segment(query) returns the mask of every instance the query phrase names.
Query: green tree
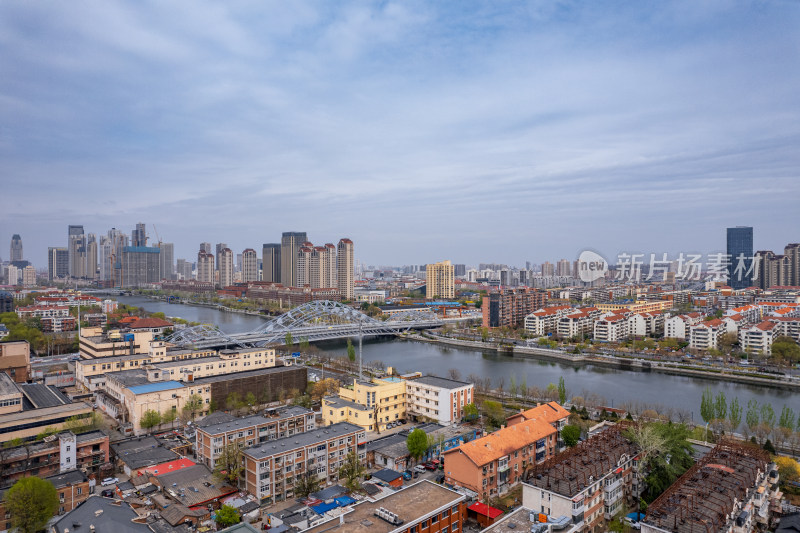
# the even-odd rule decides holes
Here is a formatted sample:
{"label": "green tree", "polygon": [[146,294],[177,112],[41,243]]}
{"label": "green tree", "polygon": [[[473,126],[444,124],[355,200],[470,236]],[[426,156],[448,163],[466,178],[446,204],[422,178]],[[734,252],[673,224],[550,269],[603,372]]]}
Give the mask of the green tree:
{"label": "green tree", "polygon": [[654,429],[663,441],[662,451],[652,456],[648,466],[648,474],[646,478],[647,492],[645,496],[647,501],[651,502],[670,486],[693,465],[692,446],[688,441],[690,434],[689,428],[682,424],[662,423],[653,423]]}
{"label": "green tree", "polygon": [[558,388],[558,394],[559,402],[562,406],[566,402],[567,396],[567,391],[564,379],[562,375],[559,379]]}
{"label": "green tree", "polygon": [[771,404],[765,403],[760,407],[760,422],[756,429],[756,435],[759,439],[759,443],[763,443],[767,436],[771,434],[775,425],[775,413]]}
{"label": "green tree", "polygon": [[307,337],[302,337],[299,342],[299,346],[300,350],[305,352],[309,349],[310,345],[310,343]]}
{"label": "green tree", "polygon": [[486,418],[487,424],[493,427],[498,427],[504,423],[505,419],[505,413],[502,405],[498,402],[490,400],[483,401],[482,408],[483,414]]}
{"label": "green tree", "polygon": [[311,493],[315,492],[319,489],[321,485],[320,481],[315,472],[313,472],[309,467],[303,475],[297,477],[294,491],[296,495],[304,498],[308,497]]}
{"label": "green tree", "polygon": [[779,336],[773,342],[771,351],[773,356],[771,357],[791,363],[800,362],[800,346],[791,337],[785,336]]}
{"label": "green tree", "polygon": [[479,415],[478,410],[474,403],[469,403],[464,406],[464,419],[467,421],[471,421],[476,419]]}
{"label": "green tree", "polygon": [[291,347],[293,344],[293,338],[291,332],[287,332],[285,336],[285,344],[287,347]]}
{"label": "green tree", "polygon": [[201,411],[203,407],[203,400],[201,396],[197,394],[193,394],[188,398],[183,407],[182,410],[185,416],[191,418],[191,420],[194,420],[197,413]]}
{"label": "green tree", "polygon": [[780,440],[779,444],[782,445],[789,441],[792,435],[795,424],[795,420],[796,416],[792,408],[784,405],[781,411],[778,421],[778,425],[776,433],[776,437]]}
{"label": "green tree", "polygon": [[157,426],[161,423],[161,416],[159,412],[154,410],[148,410],[144,412],[140,421],[140,425],[144,430],[149,430]]}
{"label": "green tree", "polygon": [[350,452],[346,457],[344,462],[339,471],[339,475],[340,479],[345,479],[345,486],[351,490],[357,490],[360,486],[359,478],[366,470],[355,452]]}
{"label": "green tree", "polygon": [[243,404],[241,397],[239,393],[234,391],[234,392],[229,393],[226,399],[226,406],[228,410],[233,410],[241,408]]}
{"label": "green tree", "polygon": [[745,417],[746,425],[750,433],[754,435],[759,424],[760,416],[758,401],[756,399],[752,399],[748,401],[747,409]]}
{"label": "green tree", "polygon": [[301,394],[299,392],[292,398],[292,404],[298,406],[306,408],[311,409],[313,404],[312,402],[312,398],[309,394],[305,393]]}
{"label": "green tree", "polygon": [[230,442],[223,447],[220,455],[217,460],[213,473],[214,477],[237,488],[242,469],[241,462],[241,449],[236,442]]}
{"label": "green tree", "polygon": [[727,402],[724,392],[719,391],[714,402],[714,425],[718,433],[720,434],[727,420],[728,409]]}
{"label": "green tree", "polygon": [[406,444],[410,455],[417,461],[423,457],[428,448],[428,444],[427,434],[421,429],[417,428],[412,431],[407,438]]}
{"label": "green tree", "polygon": [[177,416],[177,410],[169,409],[162,414],[161,415],[161,424],[167,425],[172,424],[176,420]]}
{"label": "green tree", "polygon": [[240,517],[237,510],[232,506],[225,504],[220,509],[215,512],[215,522],[222,528],[226,528],[234,525],[240,522]]}
{"label": "green tree", "polygon": [[574,447],[579,441],[581,433],[580,427],[573,425],[566,425],[562,430],[561,434],[564,442],[567,447]]}
{"label": "green tree", "polygon": [[709,423],[714,419],[715,413],[715,408],[713,394],[708,386],[703,392],[701,400],[700,413],[702,418],[704,422]]}
{"label": "green tree", "polygon": [[347,342],[347,354],[348,358],[351,362],[355,362],[356,357],[356,353],[355,348],[350,339],[348,337]]}
{"label": "green tree", "polygon": [[730,431],[735,432],[739,427],[741,423],[742,417],[742,408],[739,403],[738,398],[734,397],[730,403],[728,413],[728,422]]}
{"label": "green tree", "polygon": [[23,533],[35,533],[44,529],[48,521],[57,513],[59,506],[59,500],[57,491],[51,482],[35,477],[28,477],[19,480],[9,489],[5,497],[6,503],[6,511],[11,514],[11,523],[13,528]]}
{"label": "green tree", "polygon": [[250,391],[246,394],[244,402],[251,410],[257,405],[257,399],[255,395],[252,391]]}

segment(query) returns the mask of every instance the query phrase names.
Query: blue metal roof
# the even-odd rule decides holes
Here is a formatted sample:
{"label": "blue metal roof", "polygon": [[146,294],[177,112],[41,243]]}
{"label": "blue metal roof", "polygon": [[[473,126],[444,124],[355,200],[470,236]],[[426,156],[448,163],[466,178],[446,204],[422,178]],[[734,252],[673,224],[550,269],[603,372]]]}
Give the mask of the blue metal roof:
{"label": "blue metal roof", "polygon": [[165,381],[163,382],[156,382],[140,385],[130,387],[130,389],[134,394],[138,394],[170,390],[182,388],[182,384],[176,381]]}
{"label": "blue metal roof", "polygon": [[337,504],[332,502],[333,503],[322,503],[318,505],[310,507],[317,513],[321,515],[326,512],[338,507]]}

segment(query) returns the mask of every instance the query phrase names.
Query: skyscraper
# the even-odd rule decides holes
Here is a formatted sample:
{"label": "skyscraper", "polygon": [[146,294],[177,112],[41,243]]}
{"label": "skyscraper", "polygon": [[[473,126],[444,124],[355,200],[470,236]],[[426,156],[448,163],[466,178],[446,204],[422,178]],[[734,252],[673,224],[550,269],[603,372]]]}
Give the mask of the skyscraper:
{"label": "skyscraper", "polygon": [[146,242],[147,238],[146,233],[146,225],[143,223],[137,223],[135,228],[132,232],[131,245],[135,247],[142,247],[146,246]]}
{"label": "skyscraper", "polygon": [[353,241],[347,238],[343,238],[338,242],[336,259],[337,265],[337,286],[343,299],[348,300],[354,300],[354,246]]}
{"label": "skyscraper", "polygon": [[202,248],[198,251],[197,268],[197,281],[214,283],[215,279],[214,259],[214,255]]}
{"label": "skyscraper", "polygon": [[170,280],[175,279],[174,254],[174,243],[169,243],[159,242],[160,256],[160,270],[162,279]]}
{"label": "skyscraper", "polygon": [[85,277],[89,279],[97,279],[98,261],[98,245],[96,235],[91,233],[86,236],[86,242],[85,247],[86,251],[85,256]]}
{"label": "skyscraper", "polygon": [[51,280],[65,278],[69,275],[69,254],[67,248],[61,247],[48,247],[48,279]]}
{"label": "skyscraper", "polygon": [[68,225],[68,266],[69,276],[79,278],[85,276],[85,253],[84,230],[83,225]]}
{"label": "skyscraper", "polygon": [[216,268],[218,271],[221,267],[221,252],[228,247],[226,243],[217,243],[216,246],[215,254]]}
{"label": "skyscraper", "polygon": [[23,261],[23,249],[22,240],[19,234],[14,234],[12,237],[10,247],[10,262]]}
{"label": "skyscraper", "polygon": [[136,287],[149,283],[155,283],[161,280],[160,265],[160,250],[158,247],[132,246],[127,246],[123,248],[122,259],[122,283],[124,288]]}
{"label": "skyscraper", "polygon": [[738,226],[733,228],[727,228],[727,253],[730,261],[727,269],[729,286],[735,290],[743,289],[752,286],[753,236],[753,227]]}
{"label": "skyscraper", "polygon": [[298,252],[300,248],[307,240],[307,236],[306,232],[283,232],[281,242],[281,273],[281,282],[284,286],[289,287],[297,286],[298,282],[297,271],[297,262]]}
{"label": "skyscraper", "polygon": [[178,258],[176,268],[178,279],[183,280],[188,280],[192,278],[192,264],[184,259],[182,258]]}
{"label": "skyscraper", "polygon": [[454,270],[453,266],[449,260],[427,265],[426,270],[426,298],[430,299],[435,298],[454,298],[455,294],[454,287]]}
{"label": "skyscraper", "polygon": [[245,283],[254,281],[258,281],[258,267],[257,254],[255,250],[251,248],[243,250],[242,255],[242,281]]}
{"label": "skyscraper", "polygon": [[281,243],[265,243],[262,248],[262,281],[281,283]]}
{"label": "skyscraper", "polygon": [[200,244],[200,249],[206,252],[207,253],[211,253],[211,243],[207,242],[204,242]]}
{"label": "skyscraper", "polygon": [[232,285],[234,278],[234,266],[233,253],[231,249],[226,247],[219,251],[219,285],[224,288]]}

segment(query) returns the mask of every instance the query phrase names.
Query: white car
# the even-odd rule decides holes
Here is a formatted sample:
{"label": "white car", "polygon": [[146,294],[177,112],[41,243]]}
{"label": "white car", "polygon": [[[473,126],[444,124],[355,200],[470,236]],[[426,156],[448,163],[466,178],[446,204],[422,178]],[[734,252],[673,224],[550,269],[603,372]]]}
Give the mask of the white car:
{"label": "white car", "polygon": [[114,485],[118,483],[120,483],[119,482],[118,478],[114,477],[113,478],[109,477],[102,480],[101,485],[102,486]]}
{"label": "white car", "polygon": [[425,473],[426,471],[425,467],[422,465],[416,465],[414,468],[414,470],[420,473]]}

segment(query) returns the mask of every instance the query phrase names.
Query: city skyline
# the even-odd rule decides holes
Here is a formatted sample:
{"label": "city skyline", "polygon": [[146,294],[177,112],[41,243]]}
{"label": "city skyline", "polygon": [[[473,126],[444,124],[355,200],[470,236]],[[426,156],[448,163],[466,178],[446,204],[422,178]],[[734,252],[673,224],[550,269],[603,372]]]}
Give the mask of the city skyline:
{"label": "city skyline", "polygon": [[313,236],[348,236],[359,244],[358,259],[367,264],[422,264],[449,258],[455,263],[573,260],[582,249],[595,249],[610,259],[618,252],[725,251],[725,227],[753,226],[755,249],[781,249],[799,224],[800,71],[793,67],[800,5],[790,3],[747,5],[674,2],[658,4],[538,3],[534,5],[312,4],[233,6],[198,3],[182,9],[124,3],[72,6],[4,3],[0,7],[0,70],[10,73],[0,85],[0,174],[6,177],[0,205],[0,243],[19,233],[25,244],[26,259],[43,269],[49,247],[64,247],[63,227],[81,223],[89,234],[122,227],[128,235],[137,222],[155,223],[164,241],[175,243],[174,258],[192,259],[199,241],[225,242],[236,252],[278,241],[282,230],[300,227]]}

